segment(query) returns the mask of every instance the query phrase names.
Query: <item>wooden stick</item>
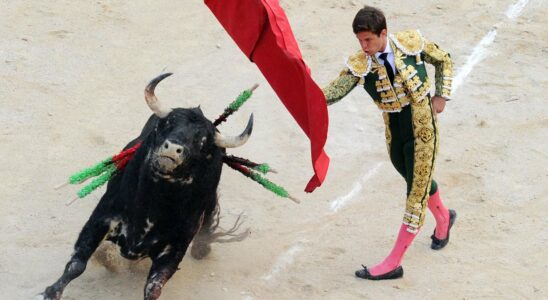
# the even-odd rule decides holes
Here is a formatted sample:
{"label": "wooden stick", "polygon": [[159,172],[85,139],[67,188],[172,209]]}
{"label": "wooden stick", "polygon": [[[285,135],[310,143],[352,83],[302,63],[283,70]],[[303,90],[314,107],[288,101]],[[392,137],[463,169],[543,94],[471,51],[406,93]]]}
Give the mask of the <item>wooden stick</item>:
{"label": "wooden stick", "polygon": [[55,186],[54,189],[55,190],[57,190],[66,186],[70,183],[68,182],[66,182]]}

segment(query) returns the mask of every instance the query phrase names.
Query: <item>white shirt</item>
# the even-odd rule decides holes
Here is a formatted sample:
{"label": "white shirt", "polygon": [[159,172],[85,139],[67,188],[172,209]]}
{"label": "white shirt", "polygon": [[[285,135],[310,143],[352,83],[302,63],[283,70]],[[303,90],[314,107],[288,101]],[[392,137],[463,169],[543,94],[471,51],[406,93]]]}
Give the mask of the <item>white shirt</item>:
{"label": "white shirt", "polygon": [[384,51],[382,52],[377,52],[375,55],[380,64],[384,64],[384,60],[379,57],[382,53],[387,53],[387,59],[391,66],[393,70],[393,74],[397,74],[396,73],[394,58],[394,53],[389,41],[388,37],[387,36],[386,42],[386,46]]}

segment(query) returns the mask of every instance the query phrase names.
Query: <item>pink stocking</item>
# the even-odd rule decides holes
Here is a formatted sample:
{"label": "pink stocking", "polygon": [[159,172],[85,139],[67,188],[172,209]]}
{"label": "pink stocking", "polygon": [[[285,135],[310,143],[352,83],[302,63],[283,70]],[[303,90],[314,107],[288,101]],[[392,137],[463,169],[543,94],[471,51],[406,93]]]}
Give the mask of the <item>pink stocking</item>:
{"label": "pink stocking", "polygon": [[385,274],[397,268],[401,263],[403,257],[406,251],[413,241],[416,235],[407,231],[407,225],[402,224],[400,228],[396,243],[389,255],[380,263],[368,269],[370,274],[374,276]]}
{"label": "pink stocking", "polygon": [[436,220],[436,224],[435,235],[436,238],[441,240],[447,238],[448,229],[450,217],[449,219],[449,212],[447,208],[443,204],[439,195],[439,188],[435,194],[431,195],[428,201],[428,207],[434,216]]}

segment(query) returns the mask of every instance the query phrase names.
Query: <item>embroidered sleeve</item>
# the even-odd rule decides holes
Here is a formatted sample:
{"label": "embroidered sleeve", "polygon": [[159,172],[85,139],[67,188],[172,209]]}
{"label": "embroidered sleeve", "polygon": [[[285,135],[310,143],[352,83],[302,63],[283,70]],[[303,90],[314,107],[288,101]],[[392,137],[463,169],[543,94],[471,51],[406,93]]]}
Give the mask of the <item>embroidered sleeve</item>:
{"label": "embroidered sleeve", "polygon": [[343,98],[357,85],[359,81],[359,77],[354,76],[349,69],[345,69],[340,73],[339,77],[334,80],[328,85],[322,89],[326,99],[328,105],[334,104]]}
{"label": "embroidered sleeve", "polygon": [[424,59],[426,62],[435,66],[435,89],[436,87],[435,96],[441,96],[449,100],[451,96],[451,91],[453,71],[453,65],[452,60],[449,53],[446,52],[441,49],[434,43],[425,40],[425,46],[423,50]]}

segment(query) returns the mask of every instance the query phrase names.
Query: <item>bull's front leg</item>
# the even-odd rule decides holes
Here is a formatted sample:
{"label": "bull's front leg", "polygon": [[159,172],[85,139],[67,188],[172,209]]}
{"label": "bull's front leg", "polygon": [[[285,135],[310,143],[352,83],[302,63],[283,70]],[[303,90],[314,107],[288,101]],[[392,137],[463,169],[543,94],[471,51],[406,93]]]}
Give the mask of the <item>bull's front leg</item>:
{"label": "bull's front leg", "polygon": [[211,237],[213,233],[219,224],[219,217],[220,209],[216,198],[212,206],[205,211],[203,217],[200,221],[201,225],[196,235],[194,236],[190,253],[193,258],[197,259],[201,259],[205,257],[210,253],[211,249]]}
{"label": "bull's front leg", "polygon": [[167,245],[162,252],[156,255],[153,261],[150,271],[148,275],[144,290],[144,300],[154,300],[159,298],[163,287],[177,270],[179,264],[182,260],[188,246],[188,242],[184,249],[174,249],[171,245]]}
{"label": "bull's front leg", "polygon": [[205,218],[199,231],[194,238],[191,250],[192,257],[199,260],[207,256],[211,250],[211,244],[216,242],[221,243],[238,242],[246,239],[249,235],[249,229],[243,231],[238,233],[238,231],[243,222],[241,220],[242,214],[239,215],[232,228],[225,230],[219,227],[219,212],[218,207],[212,214]]}
{"label": "bull's front leg", "polygon": [[52,299],[56,300],[60,299],[65,287],[74,279],[81,275],[86,268],[87,262],[107,233],[109,228],[105,222],[90,218],[82,230],[76,243],[74,249],[75,250],[70,260],[66,265],[65,269],[61,277],[52,285],[46,288],[44,292],[40,296],[48,300]]}

